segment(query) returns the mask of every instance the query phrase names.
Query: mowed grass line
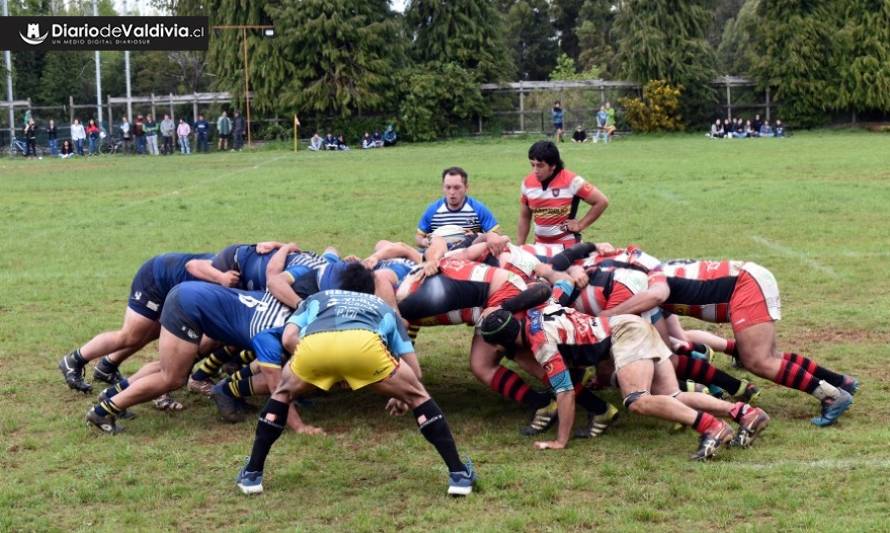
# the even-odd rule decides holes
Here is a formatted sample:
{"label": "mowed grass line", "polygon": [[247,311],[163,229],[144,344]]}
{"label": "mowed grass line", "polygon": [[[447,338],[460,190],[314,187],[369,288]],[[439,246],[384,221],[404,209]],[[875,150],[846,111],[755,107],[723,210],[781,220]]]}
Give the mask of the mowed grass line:
{"label": "mowed grass line", "polygon": [[[890,136],[843,133],[804,133],[788,139],[712,142],[696,136],[638,137],[603,146],[560,145],[567,165],[600,187],[612,200],[608,212],[585,236],[618,244],[634,242],[661,258],[728,257],[758,261],[778,276],[785,306],[779,334],[783,346],[804,351],[831,366],[859,375],[866,385],[838,427],[820,430],[807,423],[818,406],[801,394],[766,385],[762,404],[774,418],[769,430],[752,450],[730,450],[708,465],[691,464],[685,459],[697,441],[692,433],[669,434],[668,425],[625,414],[619,426],[596,442],[576,441],[563,453],[537,453],[516,431],[527,415],[475,381],[466,366],[469,328],[443,328],[423,333],[417,345],[429,390],[445,410],[462,451],[476,460],[481,480],[478,492],[464,501],[444,497],[444,468],[409,420],[385,417],[382,400],[363,392],[319,398],[304,416],[329,431],[325,438],[284,435],[271,453],[264,497],[246,499],[234,490],[232,479],[252,440],[253,424],[222,426],[208,401],[180,392],[188,410],[172,416],[140,406],[126,433],[111,439],[88,430],[81,421],[93,398],[76,395],[61,384],[55,365],[59,357],[97,332],[119,326],[133,274],[145,258],[167,251],[214,251],[232,242],[272,239],[294,240],[309,249],[335,244],[345,253],[367,254],[379,238],[410,240],[422,208],[438,195],[440,169],[459,164],[471,173],[471,193],[489,204],[508,234],[515,232],[519,181],[527,172],[526,151],[532,140],[461,141],[347,153],[267,152],[160,158],[103,158],[74,161],[0,161],[0,241],[5,252],[0,258],[0,461],[5,475],[0,487],[0,530],[357,530],[522,531],[600,529],[635,531],[722,528],[745,531],[786,529],[881,530],[888,510],[890,353],[890,287],[885,268],[890,223]],[[130,373],[157,354],[153,344],[124,366]],[[606,391],[603,396],[618,404],[617,393]],[[692,321],[689,326],[725,331]]]}

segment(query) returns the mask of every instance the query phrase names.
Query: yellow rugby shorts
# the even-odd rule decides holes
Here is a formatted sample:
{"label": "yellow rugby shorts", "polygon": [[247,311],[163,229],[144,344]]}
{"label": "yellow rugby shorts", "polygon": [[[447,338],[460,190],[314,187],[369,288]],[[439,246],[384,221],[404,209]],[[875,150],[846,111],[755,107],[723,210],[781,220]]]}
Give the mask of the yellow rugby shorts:
{"label": "yellow rugby shorts", "polygon": [[323,390],[328,390],[336,383],[345,380],[353,390],[378,382],[390,376],[397,368],[399,364],[376,333],[366,330],[347,330],[315,333],[302,338],[289,364],[295,375]]}

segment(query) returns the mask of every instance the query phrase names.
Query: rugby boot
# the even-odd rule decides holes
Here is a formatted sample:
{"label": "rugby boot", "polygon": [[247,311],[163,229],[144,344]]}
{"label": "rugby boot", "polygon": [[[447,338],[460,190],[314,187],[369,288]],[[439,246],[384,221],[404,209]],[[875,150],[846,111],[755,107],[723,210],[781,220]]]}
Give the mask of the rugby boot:
{"label": "rugby boot", "polygon": [[[121,412],[116,417],[124,420],[128,420],[136,418],[136,414],[131,412],[127,409],[125,409]],[[98,401],[100,402],[106,401],[112,399],[112,396],[109,394],[112,388],[110,387],[101,392],[98,397]]]}
{"label": "rugby boot", "polygon": [[534,412],[528,425],[521,428],[520,432],[522,435],[529,436],[537,435],[546,431],[557,421],[557,403],[555,399],[547,405],[538,409]]}
{"label": "rugby boot", "polygon": [[79,364],[75,359],[75,351],[72,351],[60,360],[58,367],[61,372],[66,383],[71,389],[86,393],[92,392],[92,385],[84,381],[84,365]]}
{"label": "rugby boot", "polygon": [[827,398],[822,401],[822,411],[821,416],[812,418],[811,423],[820,427],[824,427],[834,424],[841,415],[853,405],[853,398],[851,394],[844,389],[838,388],[840,395],[837,399]]}
{"label": "rugby boot", "polygon": [[739,395],[734,397],[736,400],[741,401],[748,404],[752,404],[756,400],[758,399],[761,394],[761,390],[757,386],[752,383],[742,380],[743,383],[746,383],[744,391]]}
{"label": "rugby boot", "polygon": [[204,380],[196,380],[191,377],[189,377],[187,385],[187,389],[188,391],[208,396],[212,396],[212,391],[214,387],[214,383],[210,379]]}
{"label": "rugby boot", "polygon": [[223,392],[223,388],[228,386],[228,382],[223,380],[212,388],[211,396],[217,407],[221,418],[225,421],[231,423],[237,423],[245,420],[245,411],[239,408],[239,405],[235,398],[227,395]]}
{"label": "rugby boot", "polygon": [[95,408],[91,408],[86,415],[86,421],[93,426],[106,433],[113,434],[120,433],[124,428],[116,425],[115,417],[110,415],[102,416],[98,415],[95,411]]}
{"label": "rugby boot", "polygon": [[690,460],[701,461],[706,460],[714,456],[720,446],[730,443],[734,437],[734,432],[730,426],[722,421],[716,421],[719,423],[701,435],[698,449],[694,454],[690,456]]}
{"label": "rugby boot", "polygon": [[574,437],[579,438],[594,438],[603,434],[612,424],[616,422],[619,416],[619,412],[617,408],[611,404],[607,404],[607,412],[596,415],[588,412],[588,422],[586,426],[575,430]]}
{"label": "rugby boot", "polygon": [[455,472],[449,472],[449,484],[447,493],[452,496],[466,496],[471,494],[476,481],[476,473],[472,461],[468,458],[464,466],[467,471]]}
{"label": "rugby boot", "polygon": [[249,495],[254,494],[259,494],[263,492],[262,479],[263,481],[263,471],[251,472],[246,470],[247,466],[245,462],[245,466],[241,468],[236,478],[236,484],[243,494]]}
{"label": "rugby boot", "polygon": [[850,394],[851,396],[856,394],[860,387],[860,383],[858,379],[852,376],[845,375],[843,384],[838,388],[842,389]]}
{"label": "rugby boot", "polygon": [[750,446],[757,437],[761,433],[765,430],[769,423],[770,419],[766,412],[759,408],[749,407],[746,413],[739,419],[739,431],[731,442],[731,446],[745,448]]}
{"label": "rugby boot", "polygon": [[111,385],[113,385],[124,379],[117,365],[109,361],[107,357],[102,357],[95,367],[93,374],[93,378]]}

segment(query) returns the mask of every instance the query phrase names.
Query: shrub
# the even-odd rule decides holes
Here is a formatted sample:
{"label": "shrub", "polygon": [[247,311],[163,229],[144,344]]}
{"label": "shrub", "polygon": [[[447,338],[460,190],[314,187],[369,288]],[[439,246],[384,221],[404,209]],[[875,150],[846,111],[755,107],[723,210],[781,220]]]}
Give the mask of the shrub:
{"label": "shrub", "polygon": [[651,80],[644,87],[643,98],[622,98],[618,101],[624,108],[624,115],[628,123],[633,130],[641,132],[674,131],[683,129],[683,123],[679,112],[680,102],[683,86],[673,86],[663,80]]}

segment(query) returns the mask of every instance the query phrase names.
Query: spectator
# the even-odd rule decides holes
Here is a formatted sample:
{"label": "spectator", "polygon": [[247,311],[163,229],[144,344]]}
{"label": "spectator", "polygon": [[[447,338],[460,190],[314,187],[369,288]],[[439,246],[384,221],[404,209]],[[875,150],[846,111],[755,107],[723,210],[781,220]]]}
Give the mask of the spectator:
{"label": "spectator", "polygon": [[617,128],[616,125],[616,120],[615,109],[611,105],[608,100],[605,104],[605,110],[607,114],[606,128],[606,132],[609,138],[613,135]]}
{"label": "spectator", "polygon": [[158,124],[154,121],[153,116],[149,114],[146,118],[143,128],[145,133],[147,147],[150,154],[155,156],[160,155],[157,138],[159,128]]}
{"label": "spectator", "polygon": [[131,126],[129,122],[127,117],[125,116],[122,120],[120,127],[122,137],[123,147],[123,153],[130,153],[132,138],[132,133]]}
{"label": "spectator", "polygon": [[74,119],[70,131],[71,138],[76,148],[77,155],[84,156],[83,145],[86,136],[85,129],[78,119]]}
{"label": "spectator", "polygon": [[748,138],[752,138],[756,136],[753,128],[751,120],[747,120],[745,124],[745,131],[746,135]]}
{"label": "spectator", "polygon": [[94,119],[90,119],[88,124],[86,128],[86,132],[88,140],[89,148],[89,154],[90,156],[98,154],[99,138],[100,130]]}
{"label": "spectator", "polygon": [[164,155],[170,155],[174,152],[173,140],[174,132],[176,129],[176,125],[169,115],[165,114],[164,118],[160,124],[160,134],[163,140],[161,152]]}
{"label": "spectator", "polygon": [[777,120],[776,123],[774,131],[774,136],[777,137],[785,137],[785,130],[781,120]]}
{"label": "spectator", "polygon": [[242,149],[245,132],[245,120],[236,109],[233,114],[232,125],[233,149],[239,151]]}
{"label": "spectator", "polygon": [[49,147],[51,156],[58,156],[58,130],[55,124],[54,120],[51,119],[47,128],[48,147]]}
{"label": "spectator", "polygon": [[329,132],[324,139],[324,146],[326,150],[338,150],[338,143],[336,138]]}
{"label": "spectator", "polygon": [[572,142],[577,143],[583,143],[588,140],[586,131],[582,125],[578,125],[575,130],[572,137]]}
{"label": "spectator", "polygon": [[608,114],[604,106],[601,106],[596,116],[597,128],[593,143],[597,143],[600,139],[607,144],[609,139],[607,127],[608,121]]}
{"label": "spectator", "polygon": [[309,149],[313,151],[318,151],[324,149],[324,141],[317,131],[316,131],[310,139]]}
{"label": "spectator", "polygon": [[24,129],[24,133],[26,140],[26,157],[31,156],[36,157],[37,124],[33,118],[30,118]]}
{"label": "spectator", "polygon": [[180,150],[183,155],[187,155],[190,154],[189,136],[191,133],[191,126],[180,117],[178,128],[177,126],[176,132],[179,142]]}
{"label": "spectator", "polygon": [[64,159],[71,158],[74,154],[74,147],[71,140],[65,139],[61,146],[61,150],[59,156]]}
{"label": "spectator", "polygon": [[388,124],[383,134],[384,147],[394,146],[397,142],[397,134],[392,124]]}
{"label": "spectator", "polygon": [[136,150],[138,154],[146,154],[146,141],[144,127],[144,119],[141,114],[137,115],[133,130],[136,143]]}
{"label": "spectator", "polygon": [[232,127],[232,123],[225,111],[223,111],[217,122],[217,129],[219,138],[218,143],[218,150],[223,151],[228,149],[229,144],[228,142],[231,135]]}
{"label": "spectator", "polygon": [[342,133],[337,137],[337,149],[342,151],[346,151],[350,149],[349,148]]}
{"label": "spectator", "polygon": [[461,167],[451,167],[442,172],[442,188],[443,196],[429,205],[420,219],[415,237],[417,246],[424,248],[428,247],[430,243],[429,235],[442,226],[451,225],[459,226],[469,233],[496,232],[500,225],[485,204],[468,195],[468,175]]}
{"label": "spectator", "polygon": [[373,142],[375,148],[380,148],[384,146],[384,142],[383,141],[382,136],[379,131],[375,131],[372,137]]}
{"label": "spectator", "polygon": [[773,131],[769,124],[769,121],[763,121],[763,122],[759,131],[759,137],[773,137],[774,135]]}
{"label": "spectator", "polygon": [[752,123],[752,130],[754,131],[754,135],[755,137],[759,136],[760,131],[763,124],[762,122],[759,114],[756,114],[754,119]]}
{"label": "spectator", "polygon": [[366,131],[363,136],[361,145],[363,149],[370,149],[375,147],[373,140],[369,132]]}
{"label": "spectator", "polygon": [[714,124],[712,124],[710,134],[711,138],[724,138],[725,134],[725,130],[720,118],[717,118]]}
{"label": "spectator", "polygon": [[735,131],[734,133],[736,137],[741,138],[746,138],[747,136],[743,123],[741,118],[737,118],[735,121]]}
{"label": "spectator", "polygon": [[195,123],[195,127],[197,146],[197,151],[205,153],[209,152],[209,138],[210,126],[208,122],[202,114],[198,114],[198,119]]}
{"label": "spectator", "polygon": [[555,137],[558,142],[562,142],[563,129],[564,125],[564,112],[561,106],[561,102],[557,99],[551,111],[551,116],[552,122],[555,132]]}

